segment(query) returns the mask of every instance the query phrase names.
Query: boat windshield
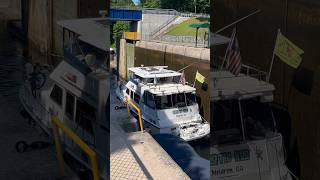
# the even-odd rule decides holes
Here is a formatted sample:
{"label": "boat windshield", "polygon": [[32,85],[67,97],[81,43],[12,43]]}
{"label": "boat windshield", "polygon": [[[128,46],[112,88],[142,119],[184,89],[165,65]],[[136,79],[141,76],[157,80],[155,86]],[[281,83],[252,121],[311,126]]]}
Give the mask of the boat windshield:
{"label": "boat windshield", "polygon": [[174,94],[163,96],[155,96],[155,100],[156,108],[159,109],[166,109],[179,107],[183,107],[192,105],[196,103],[196,97],[194,93],[177,93],[179,94]]}
{"label": "boat windshield", "polygon": [[[262,103],[256,100],[251,99],[247,100],[241,100],[239,105],[239,100],[226,100],[214,102],[213,107],[214,111],[213,112],[212,120],[213,126],[213,130],[215,134],[214,139],[214,144],[234,143],[245,140],[243,138],[247,140],[251,140],[264,139],[271,132],[275,132],[275,126],[273,117],[272,113],[272,109],[268,103]],[[240,112],[240,109],[242,113],[243,127],[242,126]],[[242,129],[245,129],[243,134]]]}

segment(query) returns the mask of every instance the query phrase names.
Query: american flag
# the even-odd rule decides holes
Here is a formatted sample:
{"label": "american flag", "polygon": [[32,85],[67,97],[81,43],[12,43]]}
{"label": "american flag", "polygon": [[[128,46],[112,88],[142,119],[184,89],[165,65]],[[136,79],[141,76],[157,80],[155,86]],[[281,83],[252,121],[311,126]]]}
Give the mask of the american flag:
{"label": "american flag", "polygon": [[241,58],[239,46],[237,38],[235,36],[235,32],[234,30],[233,38],[230,45],[229,46],[226,53],[227,61],[227,68],[230,72],[236,76],[238,76],[240,72],[241,66]]}

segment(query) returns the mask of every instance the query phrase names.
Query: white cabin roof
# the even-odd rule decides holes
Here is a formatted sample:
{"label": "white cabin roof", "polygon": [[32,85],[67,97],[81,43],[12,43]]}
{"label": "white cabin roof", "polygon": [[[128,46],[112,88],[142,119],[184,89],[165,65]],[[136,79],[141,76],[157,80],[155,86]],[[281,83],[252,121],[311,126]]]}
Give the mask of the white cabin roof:
{"label": "white cabin roof", "polygon": [[141,88],[145,90],[146,91],[148,91],[153,94],[160,96],[173,94],[182,93],[186,93],[195,92],[196,90],[195,88],[187,85],[172,83],[173,84],[169,84],[153,85],[146,85]]}
{"label": "white cabin roof", "polygon": [[[96,100],[99,98],[99,94],[96,93],[97,84],[98,83],[94,81],[103,81],[108,82],[108,72],[103,70],[99,69],[88,74],[84,74],[84,73],[80,71],[71,64],[65,61],[61,61],[59,64],[53,71],[49,76],[51,80],[63,87],[77,96],[85,99],[94,106]],[[106,93],[108,93],[107,90]]]}
{"label": "white cabin roof", "polygon": [[152,66],[148,67],[137,67],[129,68],[129,71],[133,72],[135,74],[140,77],[145,78],[157,78],[170,77],[181,76],[181,73],[171,70],[165,69],[169,67],[167,66]]}
{"label": "white cabin roof", "polygon": [[273,92],[275,89],[274,85],[264,81],[261,81],[255,78],[242,74],[236,77],[228,71],[217,71],[215,72],[211,72],[211,78],[213,85],[213,89],[211,92],[211,100],[215,101],[225,99],[236,99],[238,98],[242,99],[258,97],[259,96],[264,97],[268,101],[273,101]]}
{"label": "white cabin roof", "polygon": [[75,33],[79,35],[80,40],[89,44],[104,51],[109,51],[109,48],[107,48],[107,44],[109,36],[108,34],[109,22],[110,21],[105,18],[81,18],[83,19],[78,19],[66,20],[58,21],[57,24],[66,29]]}
{"label": "white cabin roof", "polygon": [[211,34],[211,39],[210,44],[211,46],[215,46],[219,45],[228,44],[230,42],[230,38],[217,34],[211,33],[210,36]]}

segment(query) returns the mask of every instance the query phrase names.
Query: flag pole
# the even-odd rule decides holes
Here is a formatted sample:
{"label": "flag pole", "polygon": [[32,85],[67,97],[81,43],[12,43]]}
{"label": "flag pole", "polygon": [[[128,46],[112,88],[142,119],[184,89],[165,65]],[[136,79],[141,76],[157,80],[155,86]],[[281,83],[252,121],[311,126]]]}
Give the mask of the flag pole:
{"label": "flag pole", "polygon": [[198,71],[197,69],[196,75],[194,80],[193,87],[195,87],[196,78],[198,73]]}
{"label": "flag pole", "polygon": [[231,38],[231,40],[225,53],[223,61],[221,65],[220,70],[222,70],[222,69],[227,57],[226,58],[228,50],[230,50],[230,48],[234,41],[236,32],[236,28],[234,28]]}
{"label": "flag pole", "polygon": [[268,74],[267,81],[268,82],[270,82],[270,79],[273,66],[274,62],[275,55],[276,47],[278,43],[278,36],[279,36],[281,32],[279,28],[278,30],[276,38],[276,40],[274,48],[271,62]]}

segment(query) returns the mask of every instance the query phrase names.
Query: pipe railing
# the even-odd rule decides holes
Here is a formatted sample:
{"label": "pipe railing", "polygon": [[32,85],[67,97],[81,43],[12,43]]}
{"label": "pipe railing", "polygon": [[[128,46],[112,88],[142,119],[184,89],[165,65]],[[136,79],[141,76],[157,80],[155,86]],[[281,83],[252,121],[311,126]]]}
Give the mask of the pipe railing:
{"label": "pipe railing", "polygon": [[63,130],[62,131],[66,136],[72,140],[87,154],[90,159],[91,163],[91,167],[93,176],[93,180],[100,180],[97,158],[96,152],[93,150],[79,137],[70,129],[63,124],[59,119],[58,117],[53,117],[52,119],[52,123],[53,131],[55,142],[57,157],[59,164],[60,175],[63,177],[65,176],[65,169],[62,152],[62,148],[59,130]]}
{"label": "pipe railing", "polygon": [[134,104],[129,100],[127,100],[126,104],[128,112],[128,116],[130,119],[130,106],[132,107],[137,111],[139,119],[140,131],[143,132],[144,132],[142,119],[141,110]]}

